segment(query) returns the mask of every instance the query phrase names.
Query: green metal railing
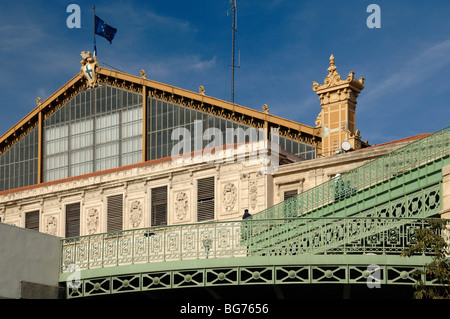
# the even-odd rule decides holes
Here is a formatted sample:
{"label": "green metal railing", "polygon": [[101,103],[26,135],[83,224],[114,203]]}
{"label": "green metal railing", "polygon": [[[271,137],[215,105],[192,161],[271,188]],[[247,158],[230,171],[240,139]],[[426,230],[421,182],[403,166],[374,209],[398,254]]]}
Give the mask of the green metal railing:
{"label": "green metal railing", "polygon": [[[341,230],[345,229],[347,233],[355,233],[341,224],[346,224],[350,217],[343,218],[334,216],[325,218],[294,218],[286,219],[284,223],[276,223],[270,226],[271,241],[267,240],[262,230],[252,238],[252,247],[256,248],[265,249],[275,245],[289,245],[292,240],[295,242],[301,237],[303,241],[309,239],[314,230],[315,238],[321,237],[326,234],[326,236],[332,236],[335,240],[328,244],[319,245],[313,249],[309,246],[308,253],[320,253],[328,250],[334,246],[338,247],[343,244],[344,238],[334,232],[337,229]],[[352,218],[373,221],[377,220],[390,221],[396,221],[398,227],[400,227],[400,222],[408,223],[410,218],[431,218],[437,216],[442,209],[442,201],[441,184],[440,183],[391,199],[378,205],[371,206],[364,209],[357,209],[358,213],[351,216]],[[362,239],[366,236],[371,236],[366,227],[363,231],[357,234]],[[381,230],[381,227],[375,230]],[[385,223],[381,225],[389,225]]]}
{"label": "green metal railing", "polygon": [[289,256],[320,253],[337,254],[394,254],[398,255],[414,241],[415,230],[428,227],[427,219],[421,218],[343,218],[339,219],[319,218],[313,219],[304,225],[305,229],[301,235],[284,234],[284,241],[277,230],[272,234],[272,229],[281,224],[288,223],[289,219],[247,220],[145,228],[68,238],[62,239],[61,273],[72,272],[75,264],[77,269],[82,270],[140,264],[213,258],[229,258],[255,256]]}
{"label": "green metal railing", "polygon": [[251,219],[267,219],[306,216],[309,213],[323,206],[343,200],[365,189],[415,169],[426,164],[449,156],[450,152],[450,126],[443,129],[369,162],[361,166],[342,174],[339,178],[335,178],[301,193],[282,202],[253,215]]}

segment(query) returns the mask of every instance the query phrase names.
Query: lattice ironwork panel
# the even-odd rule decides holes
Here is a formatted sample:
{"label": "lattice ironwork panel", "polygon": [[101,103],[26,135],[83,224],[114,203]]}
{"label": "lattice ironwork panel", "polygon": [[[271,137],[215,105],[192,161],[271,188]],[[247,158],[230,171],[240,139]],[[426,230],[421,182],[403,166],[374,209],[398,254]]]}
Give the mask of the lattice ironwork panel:
{"label": "lattice ironwork panel", "polygon": [[111,277],[111,292],[112,294],[123,293],[127,292],[140,291],[141,289],[141,276],[142,275],[139,274],[135,275],[127,275],[123,276]]}
{"label": "lattice ironwork panel", "polygon": [[233,285],[237,285],[239,277],[239,272],[237,268],[229,267],[231,268],[224,268],[206,269],[206,286],[212,286]]}
{"label": "lattice ironwork panel", "polygon": [[307,283],[311,283],[311,266],[296,266],[298,267],[292,266],[276,266],[275,269],[276,282],[280,284],[290,284]]}
{"label": "lattice ironwork panel", "polygon": [[149,247],[149,241],[146,235],[146,230],[142,229],[135,232],[134,231],[133,242],[133,263],[140,263],[147,262],[149,254],[148,255]]}
{"label": "lattice ironwork panel", "polygon": [[389,284],[406,285],[411,285],[415,284],[417,280],[414,276],[414,275],[417,271],[417,267],[394,266],[388,266],[387,269],[387,283]]}
{"label": "lattice ironwork panel", "polygon": [[175,288],[188,287],[203,286],[204,282],[204,271],[205,270],[202,269],[198,270],[192,270],[174,271],[172,275],[173,277],[172,287]]}
{"label": "lattice ironwork panel", "polygon": [[363,284],[374,285],[383,283],[386,283],[386,272],[385,267],[381,267],[375,264],[365,266],[348,266],[348,282],[352,284]]}
{"label": "lattice ironwork panel", "polygon": [[[103,266],[103,251],[104,245],[103,240],[104,234],[99,234],[101,235],[95,235],[88,237],[89,241],[89,258],[88,262],[90,267],[99,267]],[[80,263],[76,262],[81,266],[79,267],[83,268],[88,265],[87,264],[87,260],[84,262]],[[82,238],[81,241],[85,240],[86,239]]]}
{"label": "lattice ironwork panel", "polygon": [[241,285],[252,284],[267,284],[274,283],[274,271],[273,267],[240,267],[240,276],[239,281]]}
{"label": "lattice ironwork panel", "polygon": [[[83,279],[72,285],[67,283],[66,289],[67,299],[111,294],[168,289],[176,289],[188,287],[205,287],[251,285],[318,284],[352,284],[365,285],[369,288],[378,287],[382,285],[414,285],[417,279],[414,275],[419,268],[423,270],[423,266],[377,265],[378,264],[364,265],[330,264],[326,265],[283,265],[257,266],[239,266],[216,268],[206,268],[139,273]],[[428,286],[436,283],[421,277]]]}
{"label": "lattice ironwork panel", "polygon": [[108,277],[102,278],[96,278],[85,280],[83,282],[83,296],[95,296],[100,295],[111,294],[112,290],[111,289],[111,278],[109,275]]}
{"label": "lattice ironwork panel", "polygon": [[171,288],[172,286],[172,274],[169,272],[158,272],[154,273],[148,273],[142,274],[141,281],[142,279],[142,284],[141,286],[143,291],[151,290],[164,289]]}
{"label": "lattice ironwork panel", "polygon": [[340,283],[348,281],[347,276],[348,278],[347,266],[323,266],[321,267],[312,267],[311,276],[311,283]]}

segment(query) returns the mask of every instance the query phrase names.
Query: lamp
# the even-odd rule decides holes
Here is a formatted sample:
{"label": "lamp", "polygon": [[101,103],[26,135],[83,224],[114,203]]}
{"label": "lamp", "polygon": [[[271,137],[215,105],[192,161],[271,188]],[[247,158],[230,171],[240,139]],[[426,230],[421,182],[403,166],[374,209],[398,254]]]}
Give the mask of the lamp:
{"label": "lamp", "polygon": [[204,248],[205,246],[206,259],[208,259],[209,250],[212,242],[212,240],[208,238],[202,240],[203,244]]}

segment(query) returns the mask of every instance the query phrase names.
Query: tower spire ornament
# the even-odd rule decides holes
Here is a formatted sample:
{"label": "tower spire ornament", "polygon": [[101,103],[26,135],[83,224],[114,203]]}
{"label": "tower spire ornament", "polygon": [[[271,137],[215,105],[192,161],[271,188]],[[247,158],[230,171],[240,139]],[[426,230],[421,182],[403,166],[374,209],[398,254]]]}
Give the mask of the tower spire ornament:
{"label": "tower spire ornament", "polygon": [[335,60],[333,53],[332,55],[331,53],[330,60],[330,67],[328,69],[330,72],[330,69],[334,68],[335,71],[336,69],[334,60]]}
{"label": "tower spire ornament", "polygon": [[81,72],[85,77],[88,82],[89,87],[95,87],[98,85],[97,80],[97,76],[96,71],[97,73],[98,64],[97,60],[98,60],[97,56],[93,57],[92,56],[92,52],[87,51],[83,51],[81,52],[81,56],[83,59],[79,62],[82,64],[81,68]]}

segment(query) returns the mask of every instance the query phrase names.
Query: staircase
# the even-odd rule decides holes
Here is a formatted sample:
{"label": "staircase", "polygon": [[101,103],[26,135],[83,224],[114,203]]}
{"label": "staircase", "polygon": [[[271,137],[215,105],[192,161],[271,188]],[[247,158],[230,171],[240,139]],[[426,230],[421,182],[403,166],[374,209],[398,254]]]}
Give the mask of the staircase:
{"label": "staircase", "polygon": [[368,244],[373,252],[374,245],[393,245],[392,252],[397,254],[400,249],[394,248],[395,244],[400,247],[393,240],[401,227],[409,230],[401,236],[413,236],[416,226],[417,218],[426,218],[434,216],[441,210],[442,194],[441,195],[442,167],[450,163],[450,126],[431,135],[425,137],[341,175],[338,179],[331,180],[254,215],[246,221],[248,246],[250,255],[261,255],[300,254],[349,253],[350,247],[358,245],[358,252],[363,251],[362,247]]}

